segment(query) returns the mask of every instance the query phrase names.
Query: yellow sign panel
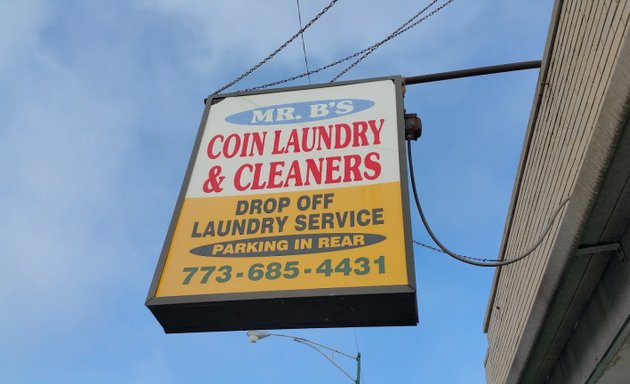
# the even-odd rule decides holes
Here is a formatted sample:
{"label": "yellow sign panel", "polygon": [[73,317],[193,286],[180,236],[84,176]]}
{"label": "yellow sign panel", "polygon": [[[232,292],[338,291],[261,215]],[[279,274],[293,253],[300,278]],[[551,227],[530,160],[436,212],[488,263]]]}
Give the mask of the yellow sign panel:
{"label": "yellow sign panel", "polygon": [[401,201],[395,198],[401,188],[398,182],[360,187],[319,190],[315,192],[295,192],[256,196],[219,198],[215,199],[191,198],[185,200],[166,263],[157,290],[157,297],[214,293],[227,293],[389,285],[408,285]]}
{"label": "yellow sign panel", "polygon": [[415,315],[415,291],[408,228],[405,163],[401,153],[403,146],[400,78],[388,78],[375,81],[213,98],[206,108],[192,158],[147,303],[151,305],[194,302],[247,299],[250,294],[257,298],[303,297],[310,292],[315,296],[324,292],[365,293],[368,287],[374,292],[412,293]]}

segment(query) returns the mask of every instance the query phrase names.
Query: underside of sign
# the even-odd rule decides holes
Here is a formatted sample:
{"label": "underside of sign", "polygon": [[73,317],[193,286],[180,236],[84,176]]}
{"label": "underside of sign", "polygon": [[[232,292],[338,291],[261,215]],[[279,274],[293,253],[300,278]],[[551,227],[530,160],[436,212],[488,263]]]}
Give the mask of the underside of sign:
{"label": "underside of sign", "polygon": [[300,297],[269,299],[257,299],[230,301],[169,304],[148,305],[152,312],[167,333],[176,333],[260,329],[322,328],[327,327],[395,326],[416,325],[418,321],[415,292],[404,293],[376,294],[336,294],[328,296]]}
{"label": "underside of sign", "polygon": [[400,76],[361,81],[212,96],[208,99],[186,175],[147,299],[146,304],[167,332],[219,331],[224,330],[395,325],[416,325],[417,321],[414,263],[411,242],[404,149],[405,127]]}

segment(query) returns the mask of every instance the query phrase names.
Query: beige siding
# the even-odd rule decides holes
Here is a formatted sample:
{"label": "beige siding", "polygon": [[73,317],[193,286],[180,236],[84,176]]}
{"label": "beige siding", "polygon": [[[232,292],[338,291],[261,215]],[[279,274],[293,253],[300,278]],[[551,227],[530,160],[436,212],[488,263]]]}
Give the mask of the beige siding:
{"label": "beige siding", "polygon": [[[539,86],[542,95],[535,120],[530,121],[530,142],[520,169],[522,173],[516,195],[512,221],[506,236],[504,258],[510,259],[524,251],[538,236],[555,208],[571,192],[601,106],[621,44],[626,32],[630,9],[630,0],[571,0],[562,2],[554,41],[546,54],[547,66],[546,84]],[[502,268],[496,282],[496,291],[488,319],[488,355],[486,365],[488,383],[505,383],[537,293],[558,228],[557,221],[550,234],[533,255],[518,263]]]}

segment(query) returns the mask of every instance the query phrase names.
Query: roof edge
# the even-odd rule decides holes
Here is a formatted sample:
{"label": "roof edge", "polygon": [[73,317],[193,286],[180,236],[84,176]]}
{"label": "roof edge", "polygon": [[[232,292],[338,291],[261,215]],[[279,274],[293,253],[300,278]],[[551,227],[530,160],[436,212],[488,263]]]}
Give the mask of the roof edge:
{"label": "roof edge", "polygon": [[[508,210],[501,244],[498,257],[499,260],[504,260],[508,237],[513,221],[515,211],[522,180],[529,153],[529,150],[544,93],[549,67],[553,53],[561,12],[564,0],[557,0],[554,5],[550,22],[548,34],[536,88],[535,98],[533,102],[520,160],[518,169],[513,188],[510,204]],[[494,305],[496,295],[496,291],[502,268],[499,266],[496,270],[494,276],[489,299],[483,324],[483,332],[487,333]]]}

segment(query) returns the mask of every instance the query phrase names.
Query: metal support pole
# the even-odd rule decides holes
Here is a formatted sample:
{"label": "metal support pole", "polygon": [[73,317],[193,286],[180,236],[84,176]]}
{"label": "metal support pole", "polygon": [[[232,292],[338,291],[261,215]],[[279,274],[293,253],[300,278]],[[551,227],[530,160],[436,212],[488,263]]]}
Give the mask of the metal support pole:
{"label": "metal support pole", "polygon": [[410,85],[447,80],[461,78],[493,74],[514,71],[541,68],[541,60],[536,60],[534,61],[528,61],[497,65],[445,72],[423,75],[407,77],[405,79],[405,84]]}
{"label": "metal support pole", "polygon": [[359,351],[356,358],[357,362],[357,369],[356,380],[356,384],[360,384],[360,380],[361,364],[361,355]]}

